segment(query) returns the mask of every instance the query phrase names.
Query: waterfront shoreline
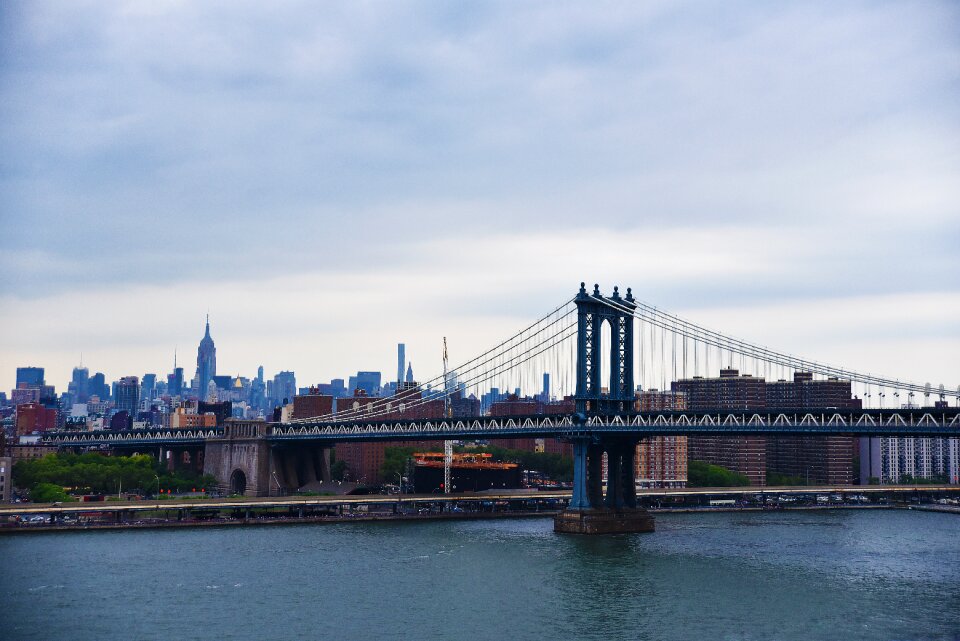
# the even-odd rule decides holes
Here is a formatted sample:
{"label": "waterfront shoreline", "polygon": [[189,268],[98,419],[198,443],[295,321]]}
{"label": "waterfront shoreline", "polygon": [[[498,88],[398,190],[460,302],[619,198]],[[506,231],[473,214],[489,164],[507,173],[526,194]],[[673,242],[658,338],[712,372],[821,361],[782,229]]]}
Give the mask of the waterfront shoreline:
{"label": "waterfront shoreline", "polygon": [[[349,516],[314,516],[270,518],[189,520],[168,520],[143,523],[106,523],[84,524],[27,525],[12,527],[0,527],[0,534],[15,534],[156,529],[171,528],[226,527],[282,525],[332,525],[350,523],[389,522],[413,522],[526,518],[551,518],[559,512],[555,510],[523,511],[422,514],[389,514],[385,513],[365,514],[361,513]],[[917,506],[890,504],[886,505],[839,505],[783,507],[776,509],[767,509],[759,507],[716,507],[648,508],[649,513],[657,515],[668,514],[741,513],[781,513],[788,512],[854,510],[914,510],[956,514],[960,515],[960,508],[947,509],[940,506]]]}

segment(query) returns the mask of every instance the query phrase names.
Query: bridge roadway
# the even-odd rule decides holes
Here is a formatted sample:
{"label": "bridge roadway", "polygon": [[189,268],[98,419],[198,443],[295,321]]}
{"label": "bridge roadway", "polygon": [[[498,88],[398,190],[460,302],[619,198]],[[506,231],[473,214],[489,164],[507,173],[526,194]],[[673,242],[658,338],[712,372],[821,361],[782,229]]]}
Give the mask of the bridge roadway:
{"label": "bridge roadway", "polygon": [[[477,493],[452,495],[432,494],[259,497],[187,500],[157,500],[84,502],[58,504],[7,504],[0,506],[0,518],[16,515],[45,514],[62,515],[95,512],[107,513],[176,510],[213,510],[306,507],[320,508],[341,506],[476,502],[483,501],[568,500],[571,496],[571,490],[555,491],[521,491],[505,493]],[[865,486],[789,486],[706,488],[645,488],[637,491],[638,498],[679,498],[688,497],[816,494],[867,495],[890,494],[909,495],[919,493],[947,493],[960,496],[960,486],[950,485],[869,485]]]}
{"label": "bridge roadway", "polygon": [[[781,434],[883,436],[960,437],[960,408],[950,408],[842,410],[744,411],[685,411],[635,412],[585,417],[575,414],[437,419],[398,419],[327,421],[268,424],[263,438],[272,442],[310,442],[318,444],[353,441],[440,440],[519,438],[575,438],[587,436],[730,435],[742,434],[773,435]],[[46,433],[42,443],[64,447],[79,446],[197,445],[223,436],[223,427],[178,429],[152,428],[141,430],[84,432],[66,431]]]}

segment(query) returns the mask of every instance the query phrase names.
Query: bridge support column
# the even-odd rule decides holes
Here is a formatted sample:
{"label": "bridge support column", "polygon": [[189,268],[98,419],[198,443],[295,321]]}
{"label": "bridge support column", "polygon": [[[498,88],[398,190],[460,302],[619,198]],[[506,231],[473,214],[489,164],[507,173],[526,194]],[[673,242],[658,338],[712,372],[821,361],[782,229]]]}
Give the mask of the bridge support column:
{"label": "bridge support column", "polygon": [[574,472],[574,480],[571,500],[569,504],[569,509],[574,510],[590,509],[591,505],[590,500],[591,497],[588,486],[588,451],[590,445],[588,439],[580,439],[573,442],[574,458],[573,456]]}
{"label": "bridge support column", "polygon": [[[555,531],[563,533],[594,534],[641,532],[654,532],[654,520],[646,510],[637,506],[635,464],[636,443],[632,440],[617,439],[594,444],[589,437],[574,439],[574,483],[573,494],[569,506],[555,517]],[[606,493],[602,493],[602,459],[605,451],[607,455],[607,482]]]}

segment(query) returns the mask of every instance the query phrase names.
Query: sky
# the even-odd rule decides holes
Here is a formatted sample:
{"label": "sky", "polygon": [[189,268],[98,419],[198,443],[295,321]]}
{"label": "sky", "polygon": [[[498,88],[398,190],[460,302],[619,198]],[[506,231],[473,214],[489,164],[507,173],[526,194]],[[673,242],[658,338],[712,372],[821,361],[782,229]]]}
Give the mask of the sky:
{"label": "sky", "polygon": [[807,358],[922,383],[960,385],[960,9],[956,2],[659,3],[455,2],[0,2],[0,390],[13,388],[16,366],[39,365],[61,392],[79,362],[109,378],[171,371],[175,349],[189,377],[208,311],[221,374],[294,371],[301,386],[365,370],[396,370],[396,343],[404,341],[418,379],[440,372],[443,335],[454,363],[468,359],[574,296],[581,281],[632,288],[638,298],[720,331]]}

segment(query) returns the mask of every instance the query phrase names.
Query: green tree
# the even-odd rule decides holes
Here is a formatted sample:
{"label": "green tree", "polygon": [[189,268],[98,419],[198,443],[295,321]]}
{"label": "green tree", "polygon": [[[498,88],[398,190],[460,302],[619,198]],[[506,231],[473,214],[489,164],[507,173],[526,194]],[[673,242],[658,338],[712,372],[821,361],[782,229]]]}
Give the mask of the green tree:
{"label": "green tree", "polygon": [[38,503],[48,503],[69,501],[71,498],[64,490],[62,486],[50,483],[39,483],[31,489],[31,501]]}
{"label": "green tree", "polygon": [[802,486],[807,485],[805,478],[798,476],[791,476],[774,472],[767,472],[766,482],[769,486]]}
{"label": "green tree", "polygon": [[407,462],[418,449],[411,447],[386,447],[384,453],[384,460],[380,469],[381,477],[391,484],[397,480],[397,476],[405,474],[407,470]]}
{"label": "green tree", "polygon": [[688,487],[733,487],[750,486],[749,479],[745,475],[734,472],[723,467],[706,463],[702,461],[690,460],[688,464]]}
{"label": "green tree", "polygon": [[116,493],[121,489],[149,493],[155,491],[158,476],[161,489],[180,492],[214,486],[216,482],[214,478],[187,471],[170,472],[152,457],[144,455],[126,456],[106,456],[100,453],[91,452],[83,454],[61,453],[48,455],[39,459],[21,460],[13,467],[13,483],[19,488],[33,490],[39,483],[48,483],[67,488],[75,494],[94,493]]}

